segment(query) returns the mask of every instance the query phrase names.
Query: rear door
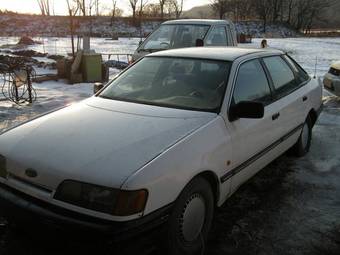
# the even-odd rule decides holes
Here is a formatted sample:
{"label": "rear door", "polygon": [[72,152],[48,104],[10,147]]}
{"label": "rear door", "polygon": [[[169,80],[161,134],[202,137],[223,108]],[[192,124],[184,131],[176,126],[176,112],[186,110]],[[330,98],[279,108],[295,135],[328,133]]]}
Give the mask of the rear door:
{"label": "rear door", "polygon": [[309,79],[308,75],[302,75],[297,66],[293,65],[294,63],[288,58],[284,56],[272,56],[270,57],[262,58],[270,77],[273,90],[274,101],[276,101],[272,104],[281,109],[277,113],[277,121],[280,132],[280,137],[288,139],[290,135],[294,137],[293,141],[297,138],[308,113],[308,89],[305,85],[308,83]]}
{"label": "rear door", "polygon": [[280,135],[277,129],[277,124],[273,117],[279,110],[277,105],[273,105],[273,99],[270,84],[260,59],[253,59],[241,64],[236,75],[232,97],[229,108],[234,104],[244,101],[251,101],[260,102],[265,105],[265,109],[264,118],[260,119],[243,119],[229,120],[226,124],[232,138],[232,145],[233,153],[231,171],[222,178],[222,181],[232,177],[232,192],[236,190],[239,186],[255,174],[264,165],[269,163],[266,158],[263,158],[276,140],[278,140]]}

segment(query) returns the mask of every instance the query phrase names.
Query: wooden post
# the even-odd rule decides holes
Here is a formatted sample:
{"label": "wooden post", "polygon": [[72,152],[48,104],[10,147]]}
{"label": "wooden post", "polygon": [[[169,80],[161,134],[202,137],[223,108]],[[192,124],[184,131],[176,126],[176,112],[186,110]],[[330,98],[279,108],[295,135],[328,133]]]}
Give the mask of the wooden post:
{"label": "wooden post", "polygon": [[29,97],[29,103],[33,104],[31,103],[33,102],[32,95],[32,87],[31,74],[31,70],[28,68],[26,68],[27,78],[28,93]]}

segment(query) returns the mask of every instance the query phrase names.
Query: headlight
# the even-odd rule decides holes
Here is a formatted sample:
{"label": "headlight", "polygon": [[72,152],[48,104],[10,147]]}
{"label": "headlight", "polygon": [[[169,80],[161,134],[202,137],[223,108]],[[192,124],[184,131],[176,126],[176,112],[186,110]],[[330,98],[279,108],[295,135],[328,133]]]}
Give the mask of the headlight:
{"label": "headlight", "polygon": [[88,209],[105,213],[117,216],[127,216],[139,213],[144,210],[147,198],[147,190],[127,191],[109,188],[91,184],[83,183],[75,181],[64,181],[58,188],[54,198],[58,200]]}
{"label": "headlight", "polygon": [[0,177],[5,178],[7,177],[6,162],[6,158],[0,154]]}

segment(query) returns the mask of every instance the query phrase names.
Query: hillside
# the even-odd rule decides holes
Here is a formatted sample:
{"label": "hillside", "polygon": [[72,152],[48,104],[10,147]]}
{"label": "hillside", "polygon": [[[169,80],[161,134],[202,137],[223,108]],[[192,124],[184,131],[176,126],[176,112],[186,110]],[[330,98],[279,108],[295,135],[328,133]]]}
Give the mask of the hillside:
{"label": "hillside", "polygon": [[[61,16],[47,17],[36,15],[4,15],[0,15],[0,36],[25,36],[23,35],[33,36],[64,37],[70,35],[69,18]],[[132,25],[131,19],[125,18],[116,19],[114,23],[111,23],[110,17],[77,17],[75,21],[75,32],[79,35],[90,35],[94,37],[104,37],[109,38],[114,36],[127,37],[139,37],[140,35],[145,36],[154,30],[162,22],[159,20],[145,20],[142,24],[142,28],[138,27]],[[277,38],[288,37],[295,37],[296,33],[289,28],[279,24],[273,25],[268,25],[266,34],[264,36],[263,31],[262,22],[258,21],[250,21],[246,22],[235,22],[237,33],[241,33],[250,34],[254,37],[273,37]],[[197,18],[208,18],[212,16],[201,16]],[[200,8],[196,9],[198,15],[200,12]]]}
{"label": "hillside", "polygon": [[[314,22],[314,28],[339,28],[340,26],[340,1],[336,1],[333,6],[326,10],[322,18]],[[183,16],[189,18],[218,18],[214,12],[213,11],[210,5],[205,5],[201,6],[195,7],[183,13]]]}
{"label": "hillside", "polygon": [[203,19],[212,18],[217,18],[217,15],[215,14],[210,6],[211,5],[204,5],[200,6],[194,7],[193,8],[189,10],[184,12],[183,15],[184,17],[193,18],[205,18]]}

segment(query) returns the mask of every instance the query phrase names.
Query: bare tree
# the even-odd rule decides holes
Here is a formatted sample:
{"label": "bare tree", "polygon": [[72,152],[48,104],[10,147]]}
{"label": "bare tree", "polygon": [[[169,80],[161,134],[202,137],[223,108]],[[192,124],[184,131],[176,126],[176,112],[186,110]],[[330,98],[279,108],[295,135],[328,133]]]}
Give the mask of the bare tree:
{"label": "bare tree", "polygon": [[145,6],[147,5],[148,1],[149,0],[140,0],[139,14],[140,20],[142,19],[143,15],[143,11]]}
{"label": "bare tree", "polygon": [[100,16],[100,1],[98,0],[94,0],[94,3],[96,12],[96,16]]}
{"label": "bare tree", "polygon": [[261,19],[263,22],[263,32],[266,33],[266,29],[268,22],[269,16],[270,18],[271,5],[270,0],[255,0],[254,3],[254,9],[257,14]]}
{"label": "bare tree", "polygon": [[292,20],[293,8],[294,8],[295,0],[286,0],[286,4],[285,2],[286,6],[285,6],[287,13],[287,17],[286,22],[290,25]]}
{"label": "bare tree", "polygon": [[159,4],[160,8],[161,19],[164,19],[164,9],[165,5],[168,0],[159,0]]}
{"label": "bare tree", "polygon": [[96,0],[76,0],[77,3],[79,7],[79,12],[80,10],[81,15],[86,16],[92,16],[92,12],[93,8],[95,8],[98,3]]}
{"label": "bare tree", "polygon": [[44,17],[45,15],[50,16],[50,1],[48,0],[37,0],[37,1],[39,5],[40,11],[41,9],[41,13]]}
{"label": "bare tree", "polygon": [[217,13],[220,19],[224,19],[225,17],[226,12],[230,10],[229,1],[227,0],[213,0],[211,6],[214,12]]}
{"label": "bare tree", "polygon": [[112,0],[112,4],[111,19],[111,26],[113,23],[116,15],[117,5],[117,0]]}
{"label": "bare tree", "polygon": [[172,13],[173,11],[172,12],[173,7],[171,1],[172,0],[169,0],[165,2],[164,8],[164,12],[166,12],[168,18],[171,18]]}
{"label": "bare tree", "polygon": [[72,45],[72,55],[74,59],[75,57],[75,53],[74,36],[74,18],[77,14],[79,9],[79,4],[77,0],[66,0],[68,11],[70,22],[71,43]]}
{"label": "bare tree", "polygon": [[83,16],[86,16],[87,15],[86,8],[86,0],[78,0],[77,3],[81,12]]}
{"label": "bare tree", "polygon": [[122,16],[123,12],[123,10],[119,8],[118,8],[117,4],[117,0],[112,0],[112,6],[110,11],[111,15],[111,26],[112,26],[114,21],[116,17],[118,17]]}
{"label": "bare tree", "polygon": [[171,1],[174,13],[175,13],[176,19],[180,18],[181,15],[183,11],[184,0],[169,0]]}
{"label": "bare tree", "polygon": [[143,16],[146,17],[160,17],[161,15],[160,5],[155,3],[152,3],[148,4],[144,7],[143,12]]}
{"label": "bare tree", "polygon": [[132,12],[133,21],[135,24],[136,18],[136,12],[138,0],[129,0],[129,2]]}

